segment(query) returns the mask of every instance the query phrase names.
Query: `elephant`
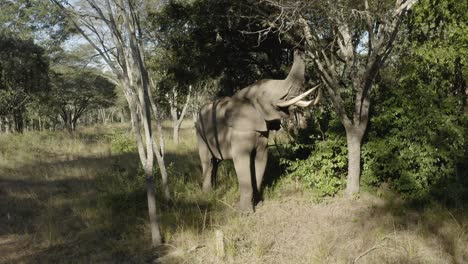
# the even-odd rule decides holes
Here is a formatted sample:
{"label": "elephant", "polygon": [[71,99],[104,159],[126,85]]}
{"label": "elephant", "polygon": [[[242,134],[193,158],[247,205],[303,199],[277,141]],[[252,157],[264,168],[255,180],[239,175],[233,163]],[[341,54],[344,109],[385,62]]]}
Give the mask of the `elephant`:
{"label": "elephant", "polygon": [[253,211],[256,200],[260,195],[261,186],[268,158],[268,142],[269,130],[280,130],[281,118],[288,117],[293,108],[300,107],[307,107],[312,104],[317,104],[319,100],[320,90],[314,101],[303,101],[306,97],[318,88],[317,86],[299,95],[298,94],[303,85],[305,78],[305,68],[304,55],[302,51],[296,50],[292,67],[286,79],[279,80],[267,79],[261,80],[237,92],[231,97],[224,97],[202,106],[198,114],[198,118],[195,124],[198,144],[198,150],[202,167],[203,180],[202,189],[206,192],[210,191],[216,176],[216,172],[219,162],[223,160],[232,159],[237,176],[240,192],[240,200],[237,205],[238,210],[245,212]]}

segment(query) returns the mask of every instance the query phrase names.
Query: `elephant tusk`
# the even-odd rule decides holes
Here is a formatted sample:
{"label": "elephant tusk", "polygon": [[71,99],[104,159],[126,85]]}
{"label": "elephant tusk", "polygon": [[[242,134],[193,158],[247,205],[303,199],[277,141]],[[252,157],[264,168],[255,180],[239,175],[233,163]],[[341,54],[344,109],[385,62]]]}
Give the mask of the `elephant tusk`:
{"label": "elephant tusk", "polygon": [[321,98],[322,93],[321,90],[322,89],[319,89],[318,94],[314,101],[310,100],[311,101],[302,101],[302,100],[298,102],[294,103],[294,105],[305,108],[306,107],[310,106],[312,103],[314,106],[318,104]]}
{"label": "elephant tusk", "polygon": [[314,101],[313,105],[317,105],[319,102],[322,96],[322,89],[319,89],[317,96]]}
{"label": "elephant tusk", "polygon": [[308,95],[317,89],[320,85],[320,84],[303,93],[298,96],[286,101],[284,101],[277,103],[277,106],[280,107],[288,107],[291,105],[295,104],[303,99]]}
{"label": "elephant tusk", "polygon": [[296,106],[302,107],[304,108],[309,106],[314,102],[312,101],[300,101],[293,104]]}

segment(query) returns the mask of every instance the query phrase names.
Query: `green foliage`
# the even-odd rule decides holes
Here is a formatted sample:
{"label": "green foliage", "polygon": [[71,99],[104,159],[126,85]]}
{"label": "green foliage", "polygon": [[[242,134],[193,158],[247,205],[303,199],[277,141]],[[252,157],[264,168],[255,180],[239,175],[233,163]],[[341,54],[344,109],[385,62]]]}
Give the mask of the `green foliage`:
{"label": "green foliage", "polygon": [[24,107],[26,103],[30,101],[30,97],[34,94],[46,88],[48,80],[48,62],[44,55],[44,50],[31,40],[23,40],[0,34],[0,114],[12,114],[14,111]]}
{"label": "green foliage", "polygon": [[375,103],[366,142],[363,146],[363,169],[362,182],[367,185],[376,186],[383,182],[389,182],[391,187],[407,198],[420,200],[430,197],[462,201],[465,190],[459,187],[466,184],[461,167],[466,166],[467,152],[468,119],[464,109],[466,102],[465,88],[468,71],[466,58],[468,53],[466,34],[466,2],[449,0],[439,1],[425,0],[416,5],[407,22],[407,29],[411,32],[407,36],[398,61],[381,74],[379,85],[375,91]]}
{"label": "green foliage", "polygon": [[24,40],[33,38],[45,46],[50,52],[56,49],[60,49],[61,42],[68,37],[69,31],[67,31],[65,21],[63,15],[59,13],[55,5],[50,1],[11,0],[0,0],[1,11],[0,14],[0,33],[5,33]]}
{"label": "green foliage", "polygon": [[[378,96],[370,126],[367,141],[363,147],[363,156],[364,164],[362,180],[364,184],[373,185],[386,181],[390,182],[393,188],[409,198],[421,199],[436,192],[447,191],[439,187],[446,185],[455,178],[457,167],[466,154],[466,135],[467,119],[460,111],[457,97],[447,93],[447,89],[450,85],[451,79],[450,75],[440,76],[443,71],[421,71],[417,68],[402,75],[401,83],[391,83],[393,89],[385,89],[384,82]],[[411,60],[408,66],[425,66],[421,62],[417,65]],[[437,64],[431,67],[438,68]]]}
{"label": "green foliage", "polygon": [[112,134],[109,135],[109,138],[111,149],[112,154],[118,154],[133,153],[137,151],[136,144],[134,138],[130,135],[126,129],[115,129]]}
{"label": "green foliage", "polygon": [[285,76],[285,71],[282,67],[288,59],[286,51],[294,46],[287,40],[280,41],[277,33],[269,33],[262,35],[263,42],[259,42],[258,35],[245,32],[253,32],[264,28],[262,22],[253,18],[260,13],[266,12],[270,10],[257,10],[266,6],[257,6],[258,1],[247,0],[237,1],[199,0],[191,1],[179,0],[169,2],[160,12],[149,15],[149,27],[156,32],[158,45],[153,53],[157,55],[151,63],[155,66],[163,66],[162,85],[170,86],[176,84],[183,88],[188,83],[215,79],[220,81],[217,87],[219,95],[231,95],[237,90],[265,77],[279,78]]}
{"label": "green foliage", "polygon": [[345,182],[344,177],[346,176],[347,160],[347,151],[345,139],[341,136],[331,136],[325,140],[316,142],[311,149],[311,153],[307,159],[291,161],[283,160],[283,162],[287,165],[291,176],[299,179],[304,182],[307,186],[312,187],[317,196],[321,197],[326,196],[333,196],[344,187]]}
{"label": "green foliage", "polygon": [[56,65],[51,72],[51,91],[43,99],[44,104],[55,111],[54,115],[58,112],[67,127],[74,130],[78,119],[86,112],[92,109],[111,107],[116,99],[115,89],[116,85],[107,78],[98,72],[98,70],[91,68],[81,68],[71,65],[74,61],[68,61],[66,55],[64,54],[60,65]]}
{"label": "green foliage", "polygon": [[[441,200],[462,202],[468,198],[466,190],[467,178],[466,172],[468,125],[468,119],[466,113],[466,81],[468,77],[466,35],[466,2],[447,0],[441,1],[425,0],[418,4],[407,19],[403,44],[397,46],[398,52],[392,61],[378,76],[377,83],[372,95],[371,117],[368,129],[362,147],[362,170],[361,185],[375,187],[385,183],[408,199],[421,200],[435,198]],[[304,160],[289,162],[291,172],[305,180],[310,187],[326,189],[319,194],[330,195],[337,189],[322,186],[339,186],[337,182],[344,177],[346,172],[338,169],[346,165],[346,151],[339,151],[338,146],[344,147],[344,139],[332,135],[338,131],[336,117],[325,107],[322,113],[313,115],[311,123],[317,128],[307,130],[308,137],[303,136],[298,138],[300,144],[305,144],[311,151],[310,156]],[[296,156],[301,157],[303,153],[295,152]],[[317,137],[323,137],[323,141],[317,141]]]}

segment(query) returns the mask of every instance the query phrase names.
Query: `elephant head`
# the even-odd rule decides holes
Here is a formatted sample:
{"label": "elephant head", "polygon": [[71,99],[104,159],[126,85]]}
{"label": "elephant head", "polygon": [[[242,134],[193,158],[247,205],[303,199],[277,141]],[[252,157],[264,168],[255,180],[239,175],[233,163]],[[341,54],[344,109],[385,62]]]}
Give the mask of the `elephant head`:
{"label": "elephant head", "polygon": [[294,63],[286,79],[280,80],[274,80],[268,79],[259,81],[241,90],[232,97],[231,105],[226,113],[228,125],[239,131],[253,131],[265,132],[272,129],[277,130],[279,126],[280,119],[289,116],[289,111],[296,107],[307,107],[313,104],[317,104],[320,97],[320,91],[314,102],[303,100],[319,87],[317,86],[301,94],[299,92],[303,85],[305,78],[305,70],[304,53],[297,50],[294,53]]}

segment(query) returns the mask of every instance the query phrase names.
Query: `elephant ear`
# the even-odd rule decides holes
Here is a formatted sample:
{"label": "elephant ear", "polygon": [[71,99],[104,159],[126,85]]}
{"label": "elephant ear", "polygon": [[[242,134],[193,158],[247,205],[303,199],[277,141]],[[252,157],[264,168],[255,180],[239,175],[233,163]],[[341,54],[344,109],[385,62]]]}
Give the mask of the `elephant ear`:
{"label": "elephant ear", "polygon": [[282,98],[286,97],[291,87],[290,83],[283,80],[269,80],[264,82],[258,87],[258,91],[248,98],[251,100],[254,106],[257,110],[267,122],[279,120],[287,116],[276,106],[277,102]]}
{"label": "elephant ear", "polygon": [[253,103],[255,107],[264,119],[264,120],[268,121],[272,121],[279,120],[283,117],[285,117],[286,116],[282,116],[280,111],[273,105],[273,101],[270,97],[270,95],[269,95],[264,92],[261,95],[255,98]]}
{"label": "elephant ear", "polygon": [[247,99],[235,99],[233,98],[228,109],[227,109],[225,114],[228,125],[236,130],[244,132],[257,131],[261,132],[268,131],[266,123],[264,119],[261,114],[257,111],[252,103]]}

